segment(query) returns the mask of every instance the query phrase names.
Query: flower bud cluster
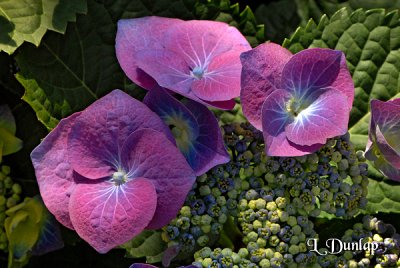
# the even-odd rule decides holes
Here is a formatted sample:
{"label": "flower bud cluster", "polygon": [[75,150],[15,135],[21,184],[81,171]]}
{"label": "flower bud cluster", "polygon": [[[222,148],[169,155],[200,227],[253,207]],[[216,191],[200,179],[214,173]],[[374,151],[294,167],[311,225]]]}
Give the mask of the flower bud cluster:
{"label": "flower bud cluster", "polygon": [[21,195],[22,191],[21,187],[18,183],[14,183],[12,179],[9,175],[10,175],[10,167],[3,164],[0,168],[0,251],[7,251],[8,245],[7,235],[6,234],[4,225],[5,225],[6,214],[6,210],[13,207],[21,202]]}

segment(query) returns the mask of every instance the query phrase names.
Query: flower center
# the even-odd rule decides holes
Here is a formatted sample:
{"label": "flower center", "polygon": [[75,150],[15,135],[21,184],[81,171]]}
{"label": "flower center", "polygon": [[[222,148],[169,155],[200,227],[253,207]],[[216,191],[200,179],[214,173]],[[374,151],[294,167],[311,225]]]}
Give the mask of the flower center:
{"label": "flower center", "polygon": [[305,101],[300,101],[293,97],[286,103],[286,108],[287,112],[288,112],[295,117],[296,117],[311,104]]}
{"label": "flower center", "polygon": [[119,186],[127,182],[127,174],[123,171],[117,171],[112,174],[112,179],[111,181],[117,186]]}
{"label": "flower center", "polygon": [[204,71],[201,67],[197,66],[191,71],[191,76],[192,76],[199,80],[203,77],[204,73]]}

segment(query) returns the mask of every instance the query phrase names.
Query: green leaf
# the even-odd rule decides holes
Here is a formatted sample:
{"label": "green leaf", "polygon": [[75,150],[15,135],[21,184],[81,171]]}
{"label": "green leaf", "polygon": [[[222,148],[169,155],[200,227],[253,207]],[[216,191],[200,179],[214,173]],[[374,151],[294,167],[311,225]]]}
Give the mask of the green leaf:
{"label": "green leaf", "polygon": [[283,0],[281,1],[273,2],[266,4],[262,4],[255,10],[255,14],[258,22],[265,24],[265,38],[277,43],[281,43],[283,39],[293,33],[301,22],[301,20],[297,12],[297,6],[293,2],[293,0]]}
{"label": "green leaf", "polygon": [[251,44],[255,46],[264,41],[264,26],[258,25],[255,16],[248,6],[241,11],[238,3],[231,5],[231,1],[227,0],[173,0],[169,1],[163,0],[137,0],[133,1],[129,0],[102,0],[114,21],[115,22],[122,18],[132,18],[153,15],[178,18],[186,20],[195,19],[223,21],[238,28],[246,37]]}
{"label": "green leaf", "polygon": [[400,213],[400,197],[399,193],[400,189],[400,184],[392,181],[385,181],[387,180],[382,181],[370,180],[368,187],[368,195],[367,197],[368,201],[367,206],[365,210],[369,213],[373,214],[379,212],[395,212]]}
{"label": "green leaf", "polygon": [[145,230],[135,238],[120,247],[127,249],[127,257],[135,258],[139,258],[146,257],[148,263],[158,262],[162,259],[162,254],[167,247],[167,244],[162,240],[161,236],[162,232],[156,231]]}
{"label": "green leaf", "polygon": [[338,10],[342,8],[347,8],[350,12],[360,8],[366,9],[383,8],[387,10],[392,10],[400,8],[400,0],[295,0],[298,8],[298,13],[303,20],[308,21],[311,17],[315,20],[319,20],[324,14],[331,16]]}
{"label": "green leaf", "polygon": [[145,94],[145,90],[139,90],[125,75],[120,68],[115,55],[114,41],[116,33],[116,21],[120,18],[150,15],[177,16],[185,18],[212,18],[221,20],[230,18],[222,18],[222,10],[232,12],[230,24],[236,24],[249,34],[255,35],[256,26],[254,17],[249,9],[239,12],[238,4],[231,6],[228,1],[202,1],[194,5],[194,0],[154,1],[137,0],[133,1],[124,0],[110,1],[105,1],[101,4],[90,1],[88,7],[88,14],[84,16],[78,16],[76,24],[69,24],[65,36],[53,33],[46,35],[38,49],[31,45],[22,48],[16,57],[17,63],[21,70],[16,77],[26,90],[23,98],[35,111],[39,120],[49,129],[54,128],[60,119],[85,108],[98,98],[117,88],[127,91],[139,99]]}
{"label": "green leaf", "polygon": [[64,33],[68,21],[75,21],[76,13],[86,13],[86,1],[78,0],[0,0],[0,30],[0,51],[4,51],[11,55],[24,41],[29,42],[37,46],[48,29],[61,33]]}
{"label": "green leaf", "polygon": [[40,47],[36,48],[32,45],[24,47],[16,57],[19,66],[21,70],[16,77],[26,90],[23,99],[30,104],[35,111],[39,120],[49,129],[54,128],[60,119],[65,117],[74,112],[82,110],[95,100],[116,88],[127,89],[127,79],[120,68],[115,55],[114,42],[116,27],[103,5],[90,1],[88,16],[78,16],[77,24],[69,24],[65,36],[54,33],[50,33],[43,39]]}
{"label": "green leaf", "polygon": [[318,25],[312,20],[304,27],[298,29],[292,37],[284,41],[283,45],[294,53],[309,47],[326,47],[341,50],[345,53],[349,69],[352,75],[355,86],[355,98],[350,117],[349,130],[353,137],[352,141],[356,144],[357,149],[365,149],[367,139],[369,116],[369,103],[371,99],[387,100],[397,96],[400,88],[400,23],[398,11],[387,13],[382,9],[378,9],[366,11],[360,10],[351,13],[346,9],[341,9],[330,18],[323,16]]}

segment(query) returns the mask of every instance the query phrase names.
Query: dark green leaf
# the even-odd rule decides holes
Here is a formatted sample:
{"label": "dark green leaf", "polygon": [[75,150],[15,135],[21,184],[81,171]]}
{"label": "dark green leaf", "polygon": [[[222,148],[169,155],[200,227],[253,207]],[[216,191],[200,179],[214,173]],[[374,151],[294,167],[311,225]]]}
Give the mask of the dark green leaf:
{"label": "dark green leaf", "polygon": [[324,14],[331,16],[338,10],[342,8],[347,8],[350,12],[360,8],[367,10],[377,8],[383,8],[389,11],[400,8],[400,0],[295,0],[298,7],[298,13],[303,20],[307,21],[311,18],[315,20],[319,20]]}
{"label": "dark green leaf", "polygon": [[127,249],[127,257],[136,258],[146,257],[147,261],[148,262],[152,263],[161,261],[162,255],[164,251],[167,247],[167,244],[162,240],[160,231],[145,230],[140,234],[130,241],[120,247]]}
{"label": "dark green leaf", "polygon": [[4,51],[11,55],[25,40],[37,46],[48,29],[61,33],[65,32],[66,26],[68,21],[75,21],[76,13],[86,13],[86,0],[0,0],[0,32],[0,51]]}
{"label": "dark green leaf", "polygon": [[293,0],[284,0],[276,2],[272,2],[268,4],[262,4],[256,9],[255,14],[258,22],[265,25],[265,35],[266,39],[270,40],[277,43],[281,43],[283,39],[293,33],[298,26],[300,24],[301,20],[297,13],[297,6],[293,2]]}
{"label": "dark green leaf", "polygon": [[116,88],[127,89],[126,79],[116,59],[114,49],[114,42],[116,27],[103,5],[92,2],[89,6],[89,12],[87,16],[79,16],[76,24],[70,24],[65,35],[50,33],[44,38],[41,47],[27,46],[16,56],[21,72],[17,74],[17,79],[26,89],[23,99],[30,104],[43,124],[50,129],[54,127],[60,119],[83,109],[98,98]]}
{"label": "dark green leaf", "polygon": [[370,180],[368,187],[368,201],[366,209],[367,212],[373,214],[379,212],[395,212],[400,213],[400,194],[399,196],[400,188],[400,184],[395,182],[389,181],[382,181]]}
{"label": "dark green leaf", "polygon": [[[98,98],[117,88],[130,92],[138,98],[143,97],[145,91],[140,90],[129,81],[120,68],[115,56],[114,41],[116,33],[116,21],[120,18],[150,15],[177,16],[185,18],[214,18],[220,20],[226,19],[229,23],[234,24],[250,35],[255,35],[255,30],[259,30],[255,25],[255,20],[250,10],[246,9],[240,13],[237,5],[230,6],[228,1],[207,1],[203,4],[199,3],[193,6],[193,0],[155,1],[134,0],[136,1],[121,0],[117,1],[106,1],[102,4],[89,1],[88,16],[78,16],[76,24],[70,24],[64,36],[50,32],[43,40],[40,47],[36,48],[32,45],[24,47],[16,57],[19,66],[21,70],[17,75],[17,79],[26,89],[23,99],[30,104],[35,111],[39,120],[49,129],[54,128],[60,119],[65,117],[74,112],[82,110]],[[222,10],[232,12],[231,20],[222,17]],[[254,43],[259,39],[254,38]],[[175,8],[166,8],[171,6]]]}

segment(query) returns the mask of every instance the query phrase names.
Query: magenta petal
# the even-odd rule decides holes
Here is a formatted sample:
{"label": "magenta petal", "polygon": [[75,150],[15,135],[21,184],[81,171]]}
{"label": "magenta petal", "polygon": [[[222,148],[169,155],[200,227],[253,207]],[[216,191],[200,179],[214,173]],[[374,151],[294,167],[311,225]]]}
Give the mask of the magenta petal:
{"label": "magenta petal", "polygon": [[233,100],[221,101],[215,101],[211,102],[207,101],[204,101],[204,104],[210,106],[224,110],[232,110],[236,104],[235,100],[231,99]]}
{"label": "magenta petal", "polygon": [[286,135],[289,140],[297,145],[308,146],[319,143],[320,144],[324,144],[328,138],[343,135],[347,132],[349,116],[349,111],[348,106],[343,104],[347,102],[347,97],[341,93],[335,90],[329,90],[315,97],[310,100],[311,104],[297,115],[294,120],[286,126]]}
{"label": "magenta petal", "polygon": [[156,83],[153,78],[138,68],[135,56],[138,51],[145,49],[161,49],[162,47],[161,41],[163,35],[168,28],[175,24],[184,22],[182,20],[176,19],[157,17],[143,17],[145,18],[128,19],[118,20],[118,29],[116,37],[116,54],[119,62],[126,75],[135,83],[147,89],[151,89]]}
{"label": "magenta petal", "polygon": [[236,53],[238,58],[241,53],[250,49],[252,49],[243,35],[234,27],[232,27],[225,23],[212,21],[193,20],[171,26],[166,33],[164,42],[166,49],[173,51],[180,55],[191,68],[198,66],[207,66],[212,59],[225,52]]}
{"label": "magenta petal", "polygon": [[170,222],[176,215],[182,206],[187,194],[191,188],[195,180],[195,175],[183,156],[177,148],[162,134],[156,131],[149,129],[142,129],[131,134],[122,148],[122,158],[123,168],[129,171],[128,174],[134,177],[144,177],[150,180],[154,185],[158,195],[156,211],[152,220],[147,228],[155,229],[160,228]]}
{"label": "magenta petal", "polygon": [[282,78],[283,88],[289,91],[298,99],[302,98],[317,89],[328,88],[334,83],[338,76],[341,69],[342,59],[345,55],[340,51],[333,50],[329,49],[314,48],[310,49],[304,50],[294,55],[285,66],[282,72]]}
{"label": "magenta petal", "polygon": [[144,230],[154,215],[157,203],[157,196],[154,186],[148,179],[137,177],[117,187],[113,182],[107,181],[86,184],[82,183],[77,185],[71,197],[71,201],[69,206],[72,222],[78,234],[100,253],[106,253],[111,249],[130,240]]}
{"label": "magenta petal", "polygon": [[251,50],[241,54],[241,61],[243,65],[241,79],[241,86],[242,88],[240,94],[243,112],[246,117],[253,126],[260,130],[262,129],[261,114],[263,104],[268,95],[276,88],[281,88],[281,76],[283,68],[292,55],[290,51],[274,43],[265,43]]}
{"label": "magenta petal", "polygon": [[285,127],[293,121],[293,120],[285,110],[285,103],[292,96],[283,90],[276,90],[267,97],[262,108],[262,112],[263,134],[265,142],[265,148],[267,156],[302,156],[314,152],[323,146],[323,144],[317,144],[310,146],[302,146],[294,144],[287,139],[285,131]]}
{"label": "magenta petal", "polygon": [[120,151],[124,142],[132,132],[138,129],[145,128],[150,128],[162,132],[173,142],[173,138],[168,128],[164,124],[161,119],[142,103],[131,97],[127,94],[119,90],[115,90],[95,102],[83,111],[80,116],[75,122],[68,139],[68,158],[74,170],[84,177],[91,179],[99,179],[111,175],[112,172],[118,169]]}
{"label": "magenta petal", "polygon": [[192,82],[195,78],[190,75],[190,69],[188,64],[183,60],[181,55],[172,51],[164,49],[155,49],[153,50],[144,50],[137,52],[136,57],[138,66],[149,75],[154,78],[157,83],[162,87],[164,87],[182,94],[189,94]]}
{"label": "magenta petal", "polygon": [[71,126],[73,125],[80,113],[76,113],[62,120],[59,123],[31,153],[31,157],[42,198],[46,206],[52,214],[54,214],[57,220],[67,227],[73,230],[73,226],[71,222],[68,207],[70,196],[75,187],[73,170],[70,164],[67,160],[67,137],[71,130]]}
{"label": "magenta petal", "polygon": [[212,60],[208,66],[207,70],[202,78],[193,80],[192,89],[193,93],[202,100],[213,101],[223,101],[238,97],[240,94],[240,78],[242,67],[238,52],[229,52],[217,56]]}
{"label": "magenta petal", "polygon": [[344,56],[341,57],[341,58],[339,74],[338,75],[334,82],[328,88],[333,89],[338,91],[347,96],[348,107],[351,109],[353,103],[355,91],[354,88],[354,83],[351,75],[347,67],[346,60]]}

